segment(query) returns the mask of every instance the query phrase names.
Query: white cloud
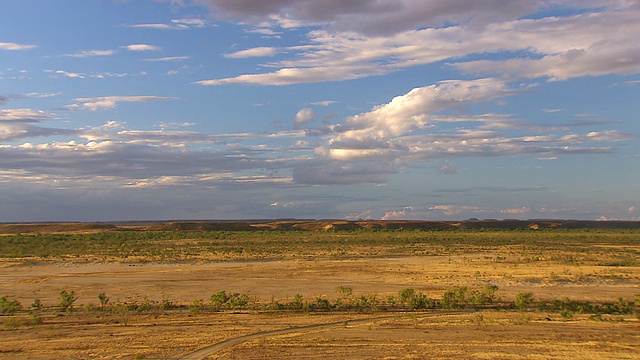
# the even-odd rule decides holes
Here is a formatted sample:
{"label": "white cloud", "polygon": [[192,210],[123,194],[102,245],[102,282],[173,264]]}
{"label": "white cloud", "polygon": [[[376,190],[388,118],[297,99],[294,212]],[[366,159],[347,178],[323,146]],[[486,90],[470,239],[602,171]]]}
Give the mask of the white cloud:
{"label": "white cloud", "polygon": [[526,207],[522,207],[518,208],[504,209],[500,210],[500,213],[504,214],[513,215],[522,215],[531,212],[531,209]]}
{"label": "white cloud", "polygon": [[66,106],[66,108],[70,110],[89,110],[93,111],[105,109],[111,109],[117,107],[117,104],[121,102],[144,102],[159,101],[174,100],[178,99],[173,97],[151,96],[107,96],[103,97],[79,98],[73,100],[77,103]]}
{"label": "white cloud", "polygon": [[32,45],[28,45],[12,43],[4,42],[0,42],[0,50],[20,51],[21,50],[29,50],[37,47],[38,46]]}
{"label": "white cloud", "polygon": [[0,121],[23,122],[37,122],[45,120],[49,120],[55,118],[55,114],[48,113],[41,110],[36,110],[24,108],[20,109],[0,109]]}
{"label": "white cloud", "polygon": [[203,80],[193,83],[208,86],[215,86],[233,84],[277,85],[290,85],[295,84],[355,79],[363,77],[375,75],[383,75],[389,71],[381,67],[345,66],[337,66],[308,68],[284,68],[271,73],[257,74],[248,74],[230,78]]}
{"label": "white cloud", "polygon": [[396,97],[387,104],[375,107],[372,111],[347,118],[344,122],[332,129],[338,134],[329,140],[330,156],[334,156],[339,153],[344,157],[367,155],[371,154],[380,155],[377,153],[369,153],[374,148],[384,153],[392,150],[390,140],[407,133],[422,129],[431,121],[432,114],[464,104],[482,101],[486,101],[513,94],[514,90],[508,88],[505,83],[499,80],[490,78],[470,81],[444,81],[439,84],[414,89],[404,95]]}
{"label": "white cloud", "polygon": [[65,55],[69,57],[82,58],[88,57],[103,56],[110,56],[115,54],[117,52],[114,50],[84,50],[77,53],[67,54]]}
{"label": "white cloud", "polygon": [[107,72],[103,73],[87,73],[89,74],[82,73],[70,72],[63,70],[44,70],[44,72],[49,73],[52,78],[58,78],[58,76],[63,76],[71,78],[81,79],[90,78],[97,78],[101,79],[114,77],[117,78],[128,76],[130,74],[124,73],[111,73]]}
{"label": "white cloud", "polygon": [[[556,160],[559,155],[612,153],[616,148],[599,144],[626,141],[634,136],[614,130],[593,131],[583,134],[568,132],[569,127],[544,127],[528,126],[503,114],[468,114],[457,116],[451,114],[474,103],[494,102],[522,91],[508,86],[504,80],[492,78],[465,81],[444,81],[437,84],[414,89],[406,94],[395,97],[388,103],[373,107],[370,111],[346,118],[338,124],[316,129],[306,129],[307,135],[323,138],[324,142],[315,148],[316,158],[294,168],[294,180],[301,184],[337,184],[360,183],[382,184],[386,182],[386,177],[411,164],[426,162],[441,158],[512,156],[531,155],[543,160]],[[439,129],[440,122],[452,122],[469,123],[455,128]],[[297,115],[298,125],[311,118],[309,111],[304,109]],[[441,173],[456,173],[455,167],[440,168]]]}
{"label": "white cloud", "polygon": [[133,44],[131,45],[125,46],[124,48],[129,51],[157,51],[161,50],[161,48],[157,46],[145,44]]}
{"label": "white cloud", "polygon": [[333,104],[338,103],[336,101],[328,100],[324,101],[321,101],[313,102],[312,105],[321,106],[329,106]]}
{"label": "white cloud", "polygon": [[170,24],[162,23],[148,23],[127,25],[125,26],[131,28],[144,29],[167,30],[186,30],[192,28],[202,28],[208,26],[208,22],[206,20],[197,18],[182,18],[180,19],[173,19]]}
{"label": "white cloud", "polygon": [[184,18],[180,19],[174,19],[170,21],[174,24],[176,24],[179,26],[184,25],[188,26],[201,28],[207,26],[207,21],[197,18]]}
{"label": "white cloud", "polygon": [[255,48],[247,49],[224,55],[227,58],[241,58],[262,57],[269,57],[275,55],[278,51],[278,49],[273,47],[257,47]]}
{"label": "white cloud", "polygon": [[[472,5],[448,2],[440,5],[416,0],[402,2],[402,10],[398,10],[399,18],[384,12],[378,14],[380,18],[371,17],[377,7],[382,5],[367,1],[349,5],[335,3],[335,9],[318,12],[330,14],[324,23],[321,16],[316,19],[326,27],[308,32],[308,44],[281,50],[290,54],[289,58],[263,65],[276,71],[254,74],[244,74],[227,78],[204,80],[196,83],[203,85],[243,84],[282,85],[310,82],[346,80],[389,73],[403,68],[449,60],[452,66],[467,73],[503,74],[533,78],[544,77],[554,80],[564,80],[575,77],[611,74],[628,74],[640,72],[640,47],[635,40],[640,34],[636,24],[640,8],[629,6],[620,11],[604,11],[598,8],[619,9],[619,3],[595,0],[587,5],[569,1],[561,5],[549,2],[514,1],[506,5],[479,1]],[[302,1],[286,5],[282,3],[259,6],[263,10],[245,8],[242,4],[231,6],[217,1],[213,6],[248,16],[285,12],[289,18],[301,15],[294,9],[313,8],[313,1]],[[534,14],[545,7],[562,6],[584,10],[593,9],[583,14],[536,19],[522,18],[524,14]],[[482,59],[475,61],[457,60],[467,55],[477,54],[482,58],[487,54],[508,53],[522,52],[526,55],[502,61]],[[393,23],[400,31],[379,31],[382,22]],[[341,26],[343,20],[352,16],[360,21],[354,21],[355,26]],[[433,27],[436,23],[456,22],[455,18],[461,20],[457,25],[445,27]],[[338,15],[333,10],[351,6],[351,12]]]}
{"label": "white cloud", "polygon": [[159,62],[178,61],[182,61],[190,59],[190,57],[188,56],[176,56],[172,57],[166,57],[150,59],[144,59],[144,61],[155,62]]}
{"label": "white cloud", "polygon": [[184,30],[189,28],[190,27],[184,24],[172,24],[152,23],[148,23],[146,24],[139,24],[127,25],[127,27],[132,28],[146,29],[167,30]]}
{"label": "white cloud", "polygon": [[294,124],[296,127],[300,127],[305,125],[315,120],[315,113],[313,109],[309,108],[304,108],[300,110],[299,110],[294,119]]}
{"label": "white cloud", "polygon": [[281,32],[277,32],[272,29],[268,28],[258,28],[256,29],[246,30],[247,33],[251,33],[263,35],[265,37],[272,37],[279,38],[282,33]]}
{"label": "white cloud", "polygon": [[54,70],[56,71],[50,70],[52,71],[46,71],[52,73],[65,76],[71,78],[85,78],[85,75],[83,74],[76,73],[64,71],[65,70]]}
{"label": "white cloud", "polygon": [[60,92],[54,93],[41,93],[34,92],[30,93],[24,94],[25,97],[34,98],[45,98],[57,96],[61,95],[61,93]]}

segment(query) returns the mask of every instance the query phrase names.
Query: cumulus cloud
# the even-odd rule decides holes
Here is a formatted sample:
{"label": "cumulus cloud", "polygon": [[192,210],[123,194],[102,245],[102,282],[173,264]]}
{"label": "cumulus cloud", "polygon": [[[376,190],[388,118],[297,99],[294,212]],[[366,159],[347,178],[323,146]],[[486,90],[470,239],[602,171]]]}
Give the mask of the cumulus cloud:
{"label": "cumulus cloud", "polygon": [[[315,159],[295,166],[293,176],[296,182],[303,184],[336,184],[359,183],[381,184],[387,182],[387,176],[413,164],[443,158],[512,156],[532,155],[542,159],[555,159],[559,155],[609,153],[615,151],[614,143],[633,139],[632,135],[613,130],[592,131],[584,134],[568,132],[569,127],[545,128],[526,126],[506,114],[452,115],[460,107],[466,107],[471,103],[494,102],[522,91],[507,84],[504,80],[492,78],[487,79],[447,81],[415,89],[394,98],[390,102],[373,107],[370,111],[348,117],[338,124],[304,131],[307,135],[321,138],[325,141],[315,148]],[[541,188],[505,188],[483,189],[487,191],[541,191]],[[465,122],[465,126],[445,130],[438,127],[443,122]],[[301,124],[312,117],[309,110],[303,109],[298,114],[296,123]],[[456,173],[455,167],[445,166],[438,171],[445,174]]]}
{"label": "cumulus cloud", "polygon": [[299,110],[294,119],[294,125],[297,129],[298,128],[307,124],[314,121],[315,119],[315,113],[313,109],[309,108],[304,108],[300,110]]}
{"label": "cumulus cloud", "polygon": [[378,106],[369,112],[347,118],[344,122],[333,129],[337,135],[329,140],[329,156],[335,156],[339,154],[341,158],[371,154],[371,149],[376,149],[383,153],[392,151],[394,147],[391,140],[404,134],[423,129],[431,120],[431,115],[464,104],[490,100],[516,93],[500,80],[488,78],[470,81],[444,81],[438,84],[414,89],[405,95],[397,96],[385,105]]}
{"label": "cumulus cloud", "polygon": [[38,46],[32,45],[18,44],[14,43],[4,42],[0,42],[0,50],[7,50],[14,51],[29,50],[37,47]]}
{"label": "cumulus cloud", "polygon": [[77,103],[66,106],[66,109],[71,110],[89,110],[94,111],[98,110],[111,109],[117,107],[117,104],[123,102],[148,102],[157,101],[176,100],[177,98],[173,97],[151,96],[107,96],[103,97],[79,98],[73,100]]}

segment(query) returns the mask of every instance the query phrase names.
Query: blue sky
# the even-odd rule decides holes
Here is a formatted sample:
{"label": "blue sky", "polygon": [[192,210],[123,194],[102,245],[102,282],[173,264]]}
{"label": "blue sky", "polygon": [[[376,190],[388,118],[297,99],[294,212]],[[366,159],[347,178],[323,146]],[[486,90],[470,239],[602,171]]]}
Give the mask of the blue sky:
{"label": "blue sky", "polygon": [[457,220],[471,218],[551,218],[640,220],[640,41],[640,2],[624,0],[557,1],[295,0],[85,0],[5,0],[0,8],[0,222],[33,221],[93,221],[190,219],[304,218]]}

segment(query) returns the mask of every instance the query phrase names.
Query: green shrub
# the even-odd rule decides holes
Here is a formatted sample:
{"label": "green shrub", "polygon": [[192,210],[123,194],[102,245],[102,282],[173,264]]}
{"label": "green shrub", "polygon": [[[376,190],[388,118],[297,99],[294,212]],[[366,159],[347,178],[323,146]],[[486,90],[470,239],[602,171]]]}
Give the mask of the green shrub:
{"label": "green shrub", "polygon": [[34,311],[39,311],[41,310],[43,306],[40,300],[39,299],[35,299],[31,305],[31,310]]}
{"label": "green shrub", "polygon": [[15,300],[10,301],[5,297],[1,297],[0,300],[0,313],[3,315],[12,315],[17,311],[18,311],[22,310],[22,306],[19,301]]}
{"label": "green shrub", "polygon": [[101,308],[103,311],[109,301],[109,297],[107,296],[106,296],[105,292],[101,292],[98,296],[98,298],[100,301]]}
{"label": "green shrub", "polygon": [[215,311],[219,311],[222,307],[224,305],[230,300],[229,296],[227,295],[225,291],[219,291],[211,295],[210,299],[212,303],[213,307]]}
{"label": "green shrub", "polygon": [[248,304],[249,300],[249,298],[248,294],[247,294],[234,293],[229,295],[229,301],[228,301],[230,309],[235,310],[244,306]]}
{"label": "green shrub", "polygon": [[204,301],[201,299],[195,299],[189,306],[189,312],[192,314],[198,314],[204,307]]}
{"label": "green shrub", "polygon": [[515,307],[521,310],[524,310],[531,306],[533,302],[533,293],[531,292],[523,293],[519,292],[516,296],[514,303]]}
{"label": "green shrub", "polygon": [[73,311],[73,303],[78,299],[75,297],[75,293],[76,292],[72,291],[70,293],[65,290],[62,290],[59,295],[60,299],[61,299],[59,305],[61,309],[69,313]]}
{"label": "green shrub", "polygon": [[416,295],[415,290],[412,288],[406,288],[398,292],[399,302],[401,306],[407,305],[411,298],[412,298]]}
{"label": "green shrub", "polygon": [[465,307],[469,303],[468,292],[468,287],[454,287],[453,289],[446,291],[442,298],[441,302],[442,308],[453,309],[461,309]]}

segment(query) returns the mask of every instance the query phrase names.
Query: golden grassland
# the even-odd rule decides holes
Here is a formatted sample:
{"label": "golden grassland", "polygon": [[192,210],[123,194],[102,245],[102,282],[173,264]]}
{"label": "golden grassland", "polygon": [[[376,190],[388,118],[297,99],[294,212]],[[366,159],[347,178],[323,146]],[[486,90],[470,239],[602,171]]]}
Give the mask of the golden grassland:
{"label": "golden grassland", "polygon": [[[529,226],[519,229],[403,228],[399,226],[343,229],[345,222],[315,224],[313,229],[294,230],[295,223],[288,222],[284,229],[265,222],[248,230],[169,224],[146,226],[65,226],[12,229],[0,238],[0,293],[7,306],[0,319],[0,358],[32,359],[65,358],[181,358],[194,351],[226,340],[252,334],[292,328],[287,334],[259,336],[211,354],[211,359],[340,359],[421,359],[426,358],[517,359],[522,358],[547,359],[634,359],[640,351],[640,323],[638,316],[640,285],[640,231],[632,229],[569,229],[557,226],[536,230]],[[450,294],[465,292],[461,304],[445,301]],[[66,311],[62,305],[61,291],[75,298]],[[232,299],[215,305],[212,295],[223,293]],[[497,289],[490,300],[479,297],[487,289]],[[329,323],[340,324],[326,328],[294,328]],[[532,297],[521,307],[518,303],[527,293]],[[421,306],[409,300],[422,298]]]}

